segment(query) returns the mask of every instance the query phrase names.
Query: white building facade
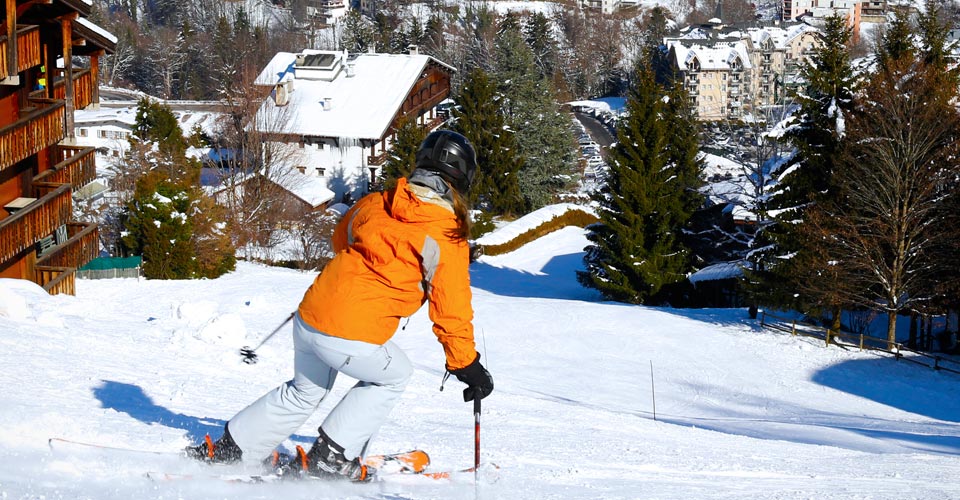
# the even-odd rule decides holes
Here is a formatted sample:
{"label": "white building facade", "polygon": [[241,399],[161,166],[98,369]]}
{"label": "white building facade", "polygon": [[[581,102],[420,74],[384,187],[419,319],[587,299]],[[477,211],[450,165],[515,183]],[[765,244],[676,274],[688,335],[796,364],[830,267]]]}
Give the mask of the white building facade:
{"label": "white building facade", "polygon": [[278,53],[259,75],[255,83],[269,91],[258,112],[253,126],[268,138],[271,146],[267,148],[279,157],[274,159],[302,173],[325,178],[328,186],[340,198],[353,199],[371,190],[379,176],[393,142],[397,128],[403,119],[412,119],[425,128],[432,130],[443,123],[445,114],[438,112],[437,105],[449,96],[453,68],[431,57],[417,54],[350,54],[343,52],[306,50],[300,53]]}

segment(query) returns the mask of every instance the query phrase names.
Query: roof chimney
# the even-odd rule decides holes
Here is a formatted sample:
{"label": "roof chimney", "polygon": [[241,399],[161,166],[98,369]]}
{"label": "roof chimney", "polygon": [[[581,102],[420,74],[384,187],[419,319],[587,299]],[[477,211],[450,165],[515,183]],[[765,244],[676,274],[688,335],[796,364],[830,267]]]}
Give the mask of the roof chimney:
{"label": "roof chimney", "polygon": [[419,50],[418,46],[414,44],[410,44],[407,48],[407,51],[409,55],[417,55],[419,54]]}

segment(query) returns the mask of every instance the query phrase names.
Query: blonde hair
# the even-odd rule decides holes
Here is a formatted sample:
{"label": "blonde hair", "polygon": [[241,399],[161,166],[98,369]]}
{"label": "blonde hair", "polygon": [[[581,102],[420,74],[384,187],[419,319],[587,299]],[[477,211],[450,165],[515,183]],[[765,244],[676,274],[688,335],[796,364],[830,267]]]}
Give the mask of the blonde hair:
{"label": "blonde hair", "polygon": [[452,203],[457,220],[457,227],[449,231],[446,235],[452,239],[465,242],[470,238],[471,232],[470,205],[465,196],[451,186],[449,182],[446,181],[452,196]]}

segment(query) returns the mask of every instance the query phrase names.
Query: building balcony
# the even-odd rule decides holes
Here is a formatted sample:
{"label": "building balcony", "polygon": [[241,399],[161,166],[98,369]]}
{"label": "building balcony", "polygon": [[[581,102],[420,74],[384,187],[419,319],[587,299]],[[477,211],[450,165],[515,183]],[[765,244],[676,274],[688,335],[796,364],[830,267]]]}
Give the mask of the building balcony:
{"label": "building balcony", "polygon": [[65,106],[63,101],[59,101],[44,99],[31,99],[31,103],[37,107],[21,109],[21,116],[16,122],[0,128],[0,171],[10,167],[23,160],[30,157],[47,148],[60,142],[65,137]]}
{"label": "building balcony", "polygon": [[[74,109],[83,109],[93,103],[93,76],[90,69],[84,69],[73,72],[74,90]],[[66,96],[66,89],[65,80],[61,75],[56,76],[52,87],[54,99],[61,100],[65,100]],[[30,93],[31,99],[42,99],[46,98],[48,89],[40,89]]]}
{"label": "building balcony", "polygon": [[50,236],[50,240],[48,244],[41,246],[42,252],[36,262],[36,266],[68,267],[76,269],[81,268],[99,255],[99,239],[98,226],[93,223],[70,222]]}
{"label": "building balcony", "polygon": [[389,155],[389,151],[384,151],[379,154],[368,156],[367,161],[367,166],[380,166],[384,165]]}
{"label": "building balcony", "polygon": [[95,147],[54,146],[51,151],[55,161],[59,160],[53,167],[42,172],[33,179],[34,183],[41,182],[61,184],[70,184],[73,190],[78,190],[96,179]]}
{"label": "building balcony", "polygon": [[58,228],[71,222],[72,210],[71,185],[66,184],[38,183],[34,185],[38,195],[36,199],[25,198],[23,206],[5,218],[0,220],[0,262],[5,262],[15,258],[27,249],[31,249],[44,238],[54,233]]}
{"label": "building balcony", "polygon": [[[90,105],[93,101],[93,76],[90,69],[86,69],[74,72],[73,76],[74,88],[74,105],[75,109],[83,109]],[[53,87],[53,99],[64,100],[66,97],[66,87],[64,78],[60,77],[55,80]]]}
{"label": "building balcony", "polygon": [[0,79],[9,76],[13,76],[30,68],[38,66],[42,64],[40,36],[39,26],[29,25],[19,25],[17,29],[16,49],[17,53],[17,66],[16,70],[11,72],[7,66],[7,57],[8,39],[7,35],[0,36]]}

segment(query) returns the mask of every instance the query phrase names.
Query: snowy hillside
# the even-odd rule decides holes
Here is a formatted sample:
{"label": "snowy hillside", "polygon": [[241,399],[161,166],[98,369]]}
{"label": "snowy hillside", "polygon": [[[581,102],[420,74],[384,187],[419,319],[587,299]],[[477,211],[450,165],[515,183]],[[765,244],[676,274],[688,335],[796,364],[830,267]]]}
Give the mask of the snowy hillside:
{"label": "snowy hillside", "polygon": [[[242,365],[238,348],[256,344],[294,309],[314,274],[241,263],[236,272],[216,280],[192,281],[103,280],[78,282],[78,296],[46,296],[37,286],[0,279],[0,499],[390,498],[607,499],[960,499],[960,377],[759,329],[743,310],[672,310],[600,302],[594,292],[578,287],[575,277],[586,241],[582,229],[568,228],[542,238],[511,254],[483,258],[472,266],[478,346],[496,382],[496,391],[482,403],[482,458],[500,465],[498,480],[474,488],[472,478],[445,482],[406,476],[371,485],[303,483],[244,485],[209,479],[154,482],[142,476],[147,470],[209,474],[215,469],[161,454],[86,453],[79,450],[49,451],[47,438],[57,436],[172,453],[210,433],[217,438],[226,419],[293,373],[289,326],[262,347],[258,365]],[[473,463],[473,415],[454,380],[440,393],[444,357],[421,310],[394,339],[407,350],[416,370],[409,388],[372,447],[374,453],[420,447],[430,452],[436,469],[464,467]],[[353,382],[343,377],[318,412],[285,447],[311,441],[324,414]]]}

